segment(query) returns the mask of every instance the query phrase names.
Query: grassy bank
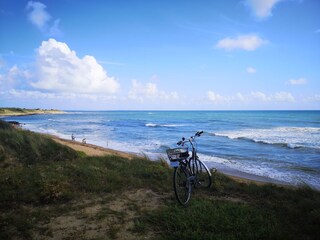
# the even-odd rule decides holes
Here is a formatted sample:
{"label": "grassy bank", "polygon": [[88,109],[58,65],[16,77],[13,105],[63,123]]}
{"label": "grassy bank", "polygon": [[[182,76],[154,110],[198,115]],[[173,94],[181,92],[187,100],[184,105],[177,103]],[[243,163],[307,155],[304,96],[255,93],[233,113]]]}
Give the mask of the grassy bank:
{"label": "grassy bank", "polygon": [[320,235],[320,193],[307,187],[296,189],[270,185],[258,186],[254,184],[239,183],[219,173],[215,174],[212,188],[208,190],[197,189],[188,207],[179,207],[174,198],[172,188],[172,171],[163,160],[154,162],[144,158],[135,158],[131,160],[117,156],[91,157],[54,142],[49,138],[30,132],[12,128],[7,124],[0,121],[0,239],[137,239],[141,238],[152,239],[156,238],[163,239],[318,239]]}
{"label": "grassy bank", "polygon": [[20,116],[27,115],[46,114],[59,114],[64,113],[63,111],[52,109],[35,109],[17,108],[0,108],[0,116]]}

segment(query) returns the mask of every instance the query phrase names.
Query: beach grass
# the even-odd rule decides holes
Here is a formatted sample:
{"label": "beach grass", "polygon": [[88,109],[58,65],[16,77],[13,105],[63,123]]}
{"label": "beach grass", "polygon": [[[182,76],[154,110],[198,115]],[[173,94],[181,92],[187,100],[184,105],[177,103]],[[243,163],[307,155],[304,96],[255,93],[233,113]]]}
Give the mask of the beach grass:
{"label": "beach grass", "polygon": [[25,131],[19,130],[13,128],[7,123],[3,121],[0,121],[0,166],[13,165],[21,165],[25,166],[41,162],[46,162],[65,161],[77,158],[78,153],[69,148],[56,143],[51,138],[40,135],[29,131]]}
{"label": "beach grass", "polygon": [[164,160],[150,161],[146,157],[129,159],[117,156],[90,157],[59,144],[40,134],[13,128],[6,123],[0,120],[0,239],[43,239],[53,237],[59,239],[129,239],[138,238],[157,239],[320,239],[320,193],[306,186],[297,188],[269,184],[241,183],[219,173],[213,174],[213,186],[207,190],[195,189],[189,206],[183,207],[177,204],[172,189],[172,170]]}

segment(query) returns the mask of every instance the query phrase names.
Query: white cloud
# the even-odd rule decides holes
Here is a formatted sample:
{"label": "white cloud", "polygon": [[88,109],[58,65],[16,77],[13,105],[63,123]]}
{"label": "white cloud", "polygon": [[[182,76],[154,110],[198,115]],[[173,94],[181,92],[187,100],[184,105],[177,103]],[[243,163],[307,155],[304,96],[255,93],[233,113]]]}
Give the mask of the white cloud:
{"label": "white cloud", "polygon": [[295,99],[292,95],[291,93],[285,92],[280,92],[276,93],[272,96],[271,97],[272,100],[279,102],[294,102],[295,100]]}
{"label": "white cloud", "polygon": [[256,100],[265,101],[269,101],[270,98],[264,93],[259,91],[255,91],[257,92],[251,92],[251,96]]}
{"label": "white cloud", "polygon": [[230,99],[219,94],[212,91],[208,91],[207,94],[208,99],[212,102],[216,104],[226,102],[230,101],[228,100]]}
{"label": "white cloud", "polygon": [[7,74],[6,76],[7,80],[12,81],[16,80],[17,78],[22,77],[28,78],[29,76],[28,72],[26,71],[24,71],[18,68],[17,65],[15,65],[9,69]]}
{"label": "white cloud", "polygon": [[246,0],[247,5],[251,8],[252,11],[255,16],[261,19],[266,18],[272,15],[272,10],[277,3],[281,1],[282,0]]}
{"label": "white cloud", "polygon": [[252,67],[249,67],[246,69],[247,73],[253,74],[256,73],[256,69]]}
{"label": "white cloud", "polygon": [[133,100],[137,100],[141,102],[145,102],[145,99],[152,100],[174,100],[179,98],[179,97],[178,93],[174,91],[169,93],[162,91],[158,90],[157,84],[149,82],[145,84],[143,84],[134,79],[133,81],[132,79],[132,87],[130,91],[129,90],[128,98]]}
{"label": "white cloud", "polygon": [[15,97],[16,98],[25,98],[42,99],[51,99],[56,98],[56,95],[53,93],[45,93],[38,91],[20,90],[14,89],[10,89],[10,90],[6,92],[6,95]]}
{"label": "white cloud", "polygon": [[248,100],[246,96],[241,93],[238,92],[233,99],[237,101],[239,101],[244,102]]}
{"label": "white cloud", "polygon": [[30,11],[28,14],[28,17],[32,24],[33,24],[37,27],[42,30],[46,27],[47,23],[51,18],[50,14],[45,10],[47,6],[40,2],[37,2],[29,1],[26,7],[26,9]]}
{"label": "white cloud", "polygon": [[258,36],[256,35],[250,34],[248,35],[241,35],[235,38],[226,38],[219,40],[217,44],[215,46],[216,48],[223,49],[229,51],[237,49],[240,49],[248,51],[253,51],[260,47],[264,44],[268,42],[267,41],[262,39]]}
{"label": "white cloud", "polygon": [[17,65],[15,65],[8,69],[6,73],[0,75],[0,86],[2,86],[4,88],[8,88],[12,87],[16,85],[20,85],[24,82],[32,77],[31,73],[27,70],[24,70],[20,69]]}
{"label": "white cloud", "polygon": [[56,19],[53,23],[54,24],[50,27],[49,31],[49,35],[52,36],[58,36],[62,35],[62,33],[59,27],[60,21],[60,19]]}
{"label": "white cloud", "polygon": [[207,94],[207,99],[211,102],[215,104],[229,103],[236,102],[246,102],[249,100],[248,96],[239,92],[234,95],[228,96],[224,96],[212,91],[208,91]]}
{"label": "white cloud", "polygon": [[57,19],[52,22],[50,21],[52,17],[46,9],[46,5],[40,2],[30,1],[27,4],[26,9],[28,12],[27,16],[28,16],[29,21],[44,33],[51,35],[49,36],[54,36],[61,35],[61,32],[59,28],[60,19]]}
{"label": "white cloud", "polygon": [[298,78],[300,79],[291,79],[287,81],[287,84],[294,85],[303,85],[307,84],[307,79],[303,78]]}
{"label": "white cloud", "polygon": [[80,93],[97,94],[105,94],[114,93],[118,90],[119,86],[118,82],[116,81],[114,77],[109,77],[103,67],[97,63],[96,59],[92,56],[87,55],[82,58],[77,56],[75,51],[70,50],[66,43],[56,41],[55,39],[50,39],[47,41],[43,41],[37,52],[37,66],[36,81],[30,84],[35,88],[56,92]]}
{"label": "white cloud", "polygon": [[295,99],[291,93],[282,91],[283,92],[279,92],[272,94],[268,95],[262,92],[256,91],[258,92],[251,92],[251,98],[252,96],[254,100],[257,100],[265,102],[294,102],[295,100]]}

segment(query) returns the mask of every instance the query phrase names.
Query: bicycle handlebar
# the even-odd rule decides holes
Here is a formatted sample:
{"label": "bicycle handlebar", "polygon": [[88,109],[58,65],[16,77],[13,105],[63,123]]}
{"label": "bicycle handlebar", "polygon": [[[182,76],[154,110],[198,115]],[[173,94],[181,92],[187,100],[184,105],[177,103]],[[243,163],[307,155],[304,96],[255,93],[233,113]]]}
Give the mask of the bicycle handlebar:
{"label": "bicycle handlebar", "polygon": [[177,142],[177,145],[181,145],[187,142],[191,142],[190,143],[197,137],[199,137],[205,132],[201,131],[197,131],[193,137],[192,135],[189,139],[185,140],[184,136],[182,139],[182,141]]}

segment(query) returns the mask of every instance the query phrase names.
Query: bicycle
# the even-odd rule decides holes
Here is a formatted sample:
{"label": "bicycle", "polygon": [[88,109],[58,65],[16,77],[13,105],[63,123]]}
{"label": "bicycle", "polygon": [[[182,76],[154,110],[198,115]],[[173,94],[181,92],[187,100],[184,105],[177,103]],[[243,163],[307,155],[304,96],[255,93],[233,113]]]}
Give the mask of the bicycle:
{"label": "bicycle", "polygon": [[[182,205],[187,205],[190,200],[193,187],[199,187],[210,188],[212,182],[211,173],[205,163],[200,160],[197,154],[197,145],[195,139],[203,134],[203,131],[197,131],[193,137],[192,135],[189,139],[181,138],[183,139],[176,144],[182,147],[176,148],[166,150],[171,166],[174,167],[173,180],[173,185],[176,198],[178,202]],[[189,157],[189,145],[191,148],[191,157]]]}

